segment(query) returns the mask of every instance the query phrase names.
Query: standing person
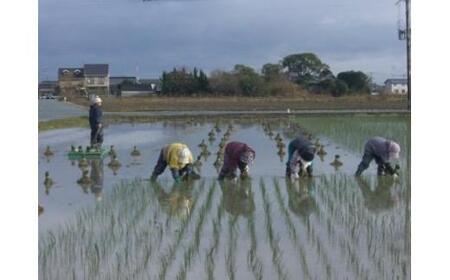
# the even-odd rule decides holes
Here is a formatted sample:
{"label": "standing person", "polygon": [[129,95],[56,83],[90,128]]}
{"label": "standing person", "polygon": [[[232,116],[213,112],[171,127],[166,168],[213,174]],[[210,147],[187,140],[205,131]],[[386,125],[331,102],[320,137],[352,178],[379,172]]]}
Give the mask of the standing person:
{"label": "standing person", "polygon": [[201,177],[193,171],[193,158],[192,154],[187,145],[180,143],[173,143],[164,147],[161,151],[156,165],[154,168],[151,178],[152,180],[156,180],[159,175],[163,173],[166,167],[169,166],[173,179],[178,183],[183,179],[198,179]]}
{"label": "standing person", "polygon": [[314,144],[302,136],[300,136],[290,142],[288,146],[288,160],[286,164],[286,177],[293,179],[298,179],[300,175],[306,174],[310,177],[312,177],[313,168],[312,166],[312,162],[314,158],[316,149]]}
{"label": "standing person", "polygon": [[102,103],[102,99],[97,96],[93,99],[92,104],[90,107],[89,116],[89,121],[91,130],[90,139],[90,144],[92,148],[97,148],[97,149],[101,148],[101,146],[103,142],[103,137],[102,114],[102,108],[101,110]]}
{"label": "standing person", "polygon": [[253,163],[255,156],[255,151],[247,145],[247,144],[235,141],[236,142],[231,142],[226,145],[224,155],[224,162],[218,177],[219,180],[222,180],[226,177],[232,179],[237,178],[236,171],[239,167],[240,172],[241,180],[249,176],[249,165]]}
{"label": "standing person", "polygon": [[391,161],[399,159],[400,149],[400,145],[394,141],[390,140],[380,137],[375,137],[368,140],[365,145],[363,158],[362,159],[355,174],[356,176],[360,176],[364,170],[366,170],[369,166],[373,158],[378,166],[377,169],[377,175],[383,175],[387,172],[391,175],[397,175],[397,169],[399,169],[398,165],[395,166],[395,168],[391,165]]}

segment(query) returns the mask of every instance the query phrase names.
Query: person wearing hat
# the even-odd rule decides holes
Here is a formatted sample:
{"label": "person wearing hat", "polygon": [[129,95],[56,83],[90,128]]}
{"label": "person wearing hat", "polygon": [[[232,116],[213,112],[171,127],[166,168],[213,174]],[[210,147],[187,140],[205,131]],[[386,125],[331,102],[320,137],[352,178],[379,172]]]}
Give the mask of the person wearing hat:
{"label": "person wearing hat", "polygon": [[166,167],[169,166],[172,176],[177,183],[181,181],[181,179],[198,179],[201,177],[193,171],[193,158],[192,154],[187,145],[180,143],[173,143],[164,147],[161,151],[156,165],[154,168],[151,178],[152,180],[156,180],[159,175],[163,173]]}
{"label": "person wearing hat", "polygon": [[89,122],[91,130],[90,139],[90,141],[91,147],[96,148],[101,148],[103,141],[102,117],[103,112],[101,108],[102,104],[102,101],[100,97],[97,96],[92,99],[92,105],[90,106],[89,115]]}
{"label": "person wearing hat", "polygon": [[394,169],[391,163],[394,160],[398,160],[400,155],[400,145],[394,141],[390,140],[380,137],[375,137],[368,140],[365,145],[363,158],[362,159],[355,174],[356,176],[360,176],[364,170],[368,168],[372,160],[375,160],[376,164],[378,165],[377,170],[377,175],[383,175],[387,173],[398,176],[397,172],[400,166],[396,165]]}
{"label": "person wearing hat", "polygon": [[312,165],[316,149],[314,144],[304,137],[300,136],[290,142],[288,146],[288,160],[286,164],[286,177],[292,179],[298,179],[300,175],[306,174],[310,177],[312,177],[313,168]]}
{"label": "person wearing hat", "polygon": [[218,179],[222,180],[226,177],[232,179],[237,178],[236,172],[239,167],[241,174],[241,180],[249,176],[249,165],[253,163],[255,156],[255,151],[246,144],[239,142],[235,141],[233,142],[229,142],[225,147],[224,156],[224,160]]}

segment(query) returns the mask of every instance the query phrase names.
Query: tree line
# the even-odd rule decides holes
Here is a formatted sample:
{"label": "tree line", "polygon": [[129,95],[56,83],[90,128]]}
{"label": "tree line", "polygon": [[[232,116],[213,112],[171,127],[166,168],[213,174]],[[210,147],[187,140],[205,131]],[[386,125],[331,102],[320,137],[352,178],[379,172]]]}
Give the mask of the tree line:
{"label": "tree line", "polygon": [[202,95],[249,96],[291,96],[307,92],[315,94],[323,94],[337,96],[352,94],[369,94],[371,80],[366,74],[360,71],[345,71],[334,75],[327,64],[321,61],[318,56],[312,53],[301,53],[286,56],[279,63],[268,63],[263,65],[260,72],[249,66],[240,64],[235,65],[231,71],[225,71],[217,70],[210,73],[209,77],[201,70],[195,68],[191,71],[185,68],[174,68],[171,72],[163,71],[161,78],[161,90],[164,95],[181,95],[185,96]]}

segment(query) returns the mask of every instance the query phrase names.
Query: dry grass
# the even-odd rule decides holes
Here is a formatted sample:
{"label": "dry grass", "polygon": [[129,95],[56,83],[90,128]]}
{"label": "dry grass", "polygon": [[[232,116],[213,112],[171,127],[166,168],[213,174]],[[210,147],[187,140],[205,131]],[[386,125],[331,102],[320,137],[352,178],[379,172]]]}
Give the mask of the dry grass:
{"label": "dry grass", "polygon": [[[178,110],[193,111],[198,110],[221,111],[256,110],[285,110],[288,108],[292,110],[337,109],[407,109],[407,101],[406,97],[398,96],[347,96],[335,98],[335,97],[319,95],[306,95],[295,97],[190,97],[131,97],[127,98],[105,97],[103,104],[104,110],[110,112],[151,111],[174,111]],[[88,100],[79,98],[70,101],[80,105],[89,106]]]}

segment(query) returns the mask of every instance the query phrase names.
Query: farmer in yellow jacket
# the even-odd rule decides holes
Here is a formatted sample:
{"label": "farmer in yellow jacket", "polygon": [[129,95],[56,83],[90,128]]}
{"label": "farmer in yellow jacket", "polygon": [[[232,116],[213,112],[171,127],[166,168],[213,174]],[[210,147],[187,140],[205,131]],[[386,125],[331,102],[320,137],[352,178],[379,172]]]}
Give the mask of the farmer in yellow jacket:
{"label": "farmer in yellow jacket", "polygon": [[156,165],[153,171],[151,178],[152,180],[156,180],[157,176],[163,173],[167,165],[171,171],[173,177],[176,182],[180,182],[183,178],[184,180],[193,179],[198,179],[201,177],[193,171],[193,158],[192,154],[187,145],[180,143],[173,143],[164,147],[161,151]]}

